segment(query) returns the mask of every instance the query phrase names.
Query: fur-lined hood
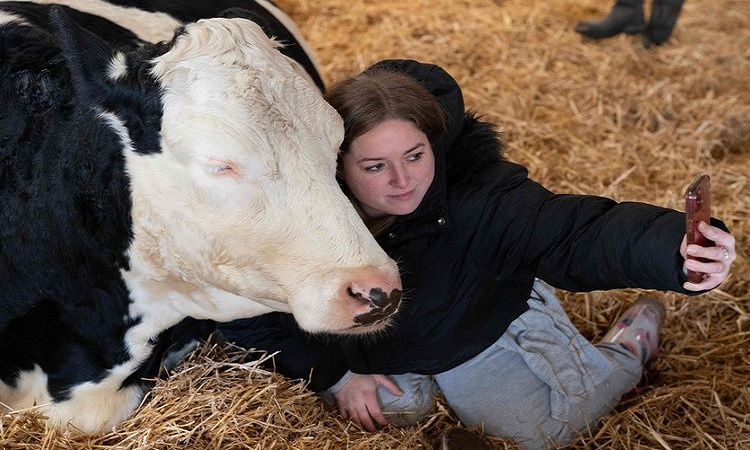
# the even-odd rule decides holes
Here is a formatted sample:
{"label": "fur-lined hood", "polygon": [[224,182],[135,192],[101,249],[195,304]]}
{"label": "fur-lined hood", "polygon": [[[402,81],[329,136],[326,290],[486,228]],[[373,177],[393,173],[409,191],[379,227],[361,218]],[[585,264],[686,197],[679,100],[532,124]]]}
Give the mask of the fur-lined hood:
{"label": "fur-lined hood", "polygon": [[473,112],[465,110],[462,91],[456,80],[441,67],[412,60],[384,60],[372,66],[402,72],[424,84],[436,98],[444,111],[446,128],[442,136],[431,144],[435,155],[435,177],[422,202],[416,210],[410,214],[399,218],[398,222],[405,223],[425,220],[446,222],[440,219],[451,213],[446,211],[447,195],[454,187],[472,179],[485,168],[501,160],[503,147],[500,135],[494,125],[480,120],[479,116]]}

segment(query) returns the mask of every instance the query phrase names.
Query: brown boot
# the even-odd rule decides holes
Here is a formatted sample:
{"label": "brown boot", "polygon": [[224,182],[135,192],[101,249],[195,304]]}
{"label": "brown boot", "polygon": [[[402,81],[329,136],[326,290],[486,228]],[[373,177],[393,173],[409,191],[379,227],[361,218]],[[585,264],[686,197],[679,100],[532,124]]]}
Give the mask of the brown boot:
{"label": "brown boot", "polygon": [[657,351],[659,343],[659,331],[666,314],[664,306],[657,300],[651,297],[642,297],[623,313],[611,329],[606,333],[601,342],[616,344],[632,353],[641,360],[642,364],[648,362]]}
{"label": "brown boot", "polygon": [[442,434],[440,446],[437,450],[492,450],[489,444],[477,434],[462,428],[450,428]]}

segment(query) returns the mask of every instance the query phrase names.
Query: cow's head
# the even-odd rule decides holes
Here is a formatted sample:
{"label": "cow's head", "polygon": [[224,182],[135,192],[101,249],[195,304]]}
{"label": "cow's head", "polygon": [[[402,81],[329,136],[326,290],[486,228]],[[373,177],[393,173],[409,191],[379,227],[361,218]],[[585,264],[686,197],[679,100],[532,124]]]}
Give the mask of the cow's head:
{"label": "cow's head", "polygon": [[300,66],[283,56],[257,25],[245,19],[207,19],[183,27],[171,42],[129,53],[115,53],[102,42],[71,24],[58,10],[56,19],[77,95],[90,104],[119,134],[131,183],[133,238],[129,251],[130,267],[122,272],[135,303],[169,310],[175,309],[194,317],[224,321],[276,310],[291,311],[304,330],[334,332],[358,332],[381,328],[385,319],[398,308],[401,287],[396,264],[378,246],[335,181],[336,158],[343,131],[341,119],[306,78]]}

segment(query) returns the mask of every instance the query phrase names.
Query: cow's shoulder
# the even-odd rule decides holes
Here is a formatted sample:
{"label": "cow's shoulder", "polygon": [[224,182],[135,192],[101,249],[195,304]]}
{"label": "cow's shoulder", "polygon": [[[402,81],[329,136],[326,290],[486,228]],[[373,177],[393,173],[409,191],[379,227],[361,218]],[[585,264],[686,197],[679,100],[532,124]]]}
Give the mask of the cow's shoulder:
{"label": "cow's shoulder", "polygon": [[[0,237],[0,331],[12,321],[35,309],[39,310],[42,303],[57,299],[60,314],[100,295],[82,288],[92,286],[107,292],[113,303],[127,304],[128,299],[118,271],[128,266],[126,251],[131,238],[130,201],[127,175],[125,171],[122,140],[98,115],[97,109],[81,102],[81,92],[92,92],[90,86],[106,84],[108,73],[91,74],[93,57],[86,55],[65,58],[59,44],[65,40],[48,30],[19,20],[0,24],[0,141]],[[70,73],[85,73],[89,77],[74,89]],[[94,36],[84,30],[70,31],[67,40],[80,41],[79,36]],[[112,52],[100,57],[99,68],[104,67],[111,60]],[[87,53],[82,49],[69,45],[68,53]],[[115,279],[120,284],[113,289],[104,285]],[[70,70],[75,61],[80,66]]]}

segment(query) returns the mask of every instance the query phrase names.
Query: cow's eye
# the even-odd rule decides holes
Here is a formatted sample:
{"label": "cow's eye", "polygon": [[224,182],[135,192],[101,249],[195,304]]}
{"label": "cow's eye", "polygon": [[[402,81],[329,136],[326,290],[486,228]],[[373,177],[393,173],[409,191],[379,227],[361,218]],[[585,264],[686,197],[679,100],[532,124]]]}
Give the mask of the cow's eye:
{"label": "cow's eye", "polygon": [[237,168],[234,161],[228,159],[208,158],[204,162],[204,168],[210,175],[215,176],[219,176],[223,177],[228,176],[238,176]]}
{"label": "cow's eye", "polygon": [[216,165],[210,167],[210,173],[214,175],[218,175],[227,174],[233,172],[233,170],[231,166],[227,165]]}

